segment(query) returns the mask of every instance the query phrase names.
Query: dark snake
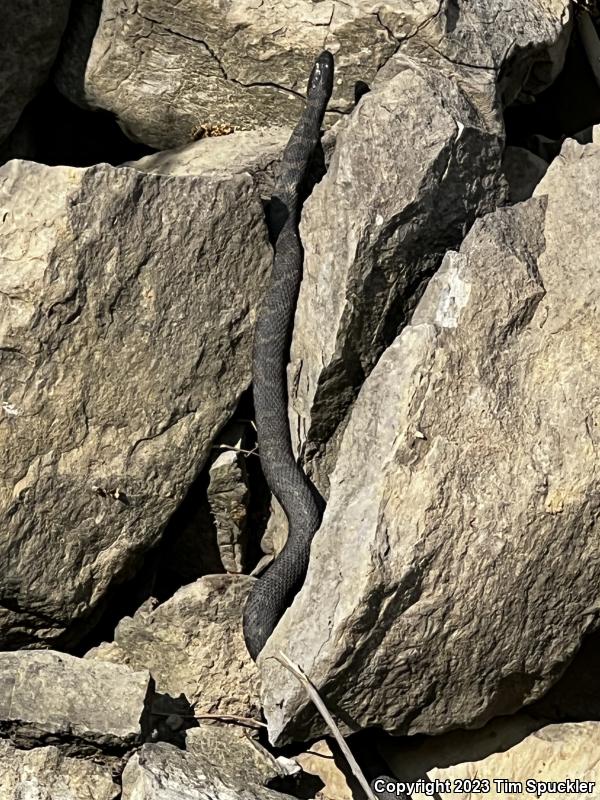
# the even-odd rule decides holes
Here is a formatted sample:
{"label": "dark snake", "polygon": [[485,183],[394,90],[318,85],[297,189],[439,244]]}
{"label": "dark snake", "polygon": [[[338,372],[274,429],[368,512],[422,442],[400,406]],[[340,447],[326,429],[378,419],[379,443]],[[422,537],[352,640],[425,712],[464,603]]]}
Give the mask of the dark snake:
{"label": "dark snake", "polygon": [[[298,228],[301,203],[300,189],[312,156],[320,138],[320,129],[333,86],[334,63],[332,54],[325,49],[317,58],[308,82],[307,103],[283,153],[281,171],[271,200],[270,225],[278,230],[270,283],[264,298],[256,324],[253,352],[253,392],[259,454],[264,475],[270,490],[282,506],[288,521],[288,538],[283,549],[252,587],[244,609],[243,620],[244,639],[250,654],[255,661],[284,611],[289,606],[305,575],[309,559],[311,542],[321,522],[324,504],[294,456],[288,419],[287,365],[296,303],[302,275],[303,254]],[[392,796],[384,792],[378,795],[383,800]]]}
{"label": "dark snake", "polygon": [[320,524],[323,510],[314,488],[295,459],[288,422],[288,401],[286,369],[295,308],[302,275],[303,257],[298,228],[300,205],[300,188],[312,155],[320,139],[320,128],[333,86],[333,56],[325,50],[319,56],[309,77],[306,106],[283,153],[281,172],[271,202],[271,220],[280,230],[275,242],[275,253],[270,282],[256,324],[253,354],[253,389],[258,445],[262,468],[269,488],[283,508],[288,520],[288,539],[282,551],[253,586],[244,609],[243,629],[247,647],[253,659],[257,657],[303,580],[308,563],[311,541]]}

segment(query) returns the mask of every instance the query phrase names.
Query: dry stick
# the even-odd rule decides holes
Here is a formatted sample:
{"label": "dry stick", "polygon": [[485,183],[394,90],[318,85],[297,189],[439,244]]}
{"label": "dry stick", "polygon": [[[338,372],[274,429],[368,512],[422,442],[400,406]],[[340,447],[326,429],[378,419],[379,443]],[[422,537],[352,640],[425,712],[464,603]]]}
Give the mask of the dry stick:
{"label": "dry stick", "polygon": [[342,752],[352,772],[360,784],[369,800],[378,800],[360,768],[339,729],[313,684],[300,667],[290,660],[281,650],[278,655],[271,656],[295,676],[304,688],[309,698],[313,703],[325,721]]}
{"label": "dry stick", "polygon": [[152,716],[176,716],[185,719],[194,719],[201,720],[205,719],[210,720],[217,720],[225,722],[230,722],[256,728],[267,727],[266,723],[250,718],[228,714],[209,713],[193,714],[189,714],[177,713],[177,711],[168,712],[152,711]]}

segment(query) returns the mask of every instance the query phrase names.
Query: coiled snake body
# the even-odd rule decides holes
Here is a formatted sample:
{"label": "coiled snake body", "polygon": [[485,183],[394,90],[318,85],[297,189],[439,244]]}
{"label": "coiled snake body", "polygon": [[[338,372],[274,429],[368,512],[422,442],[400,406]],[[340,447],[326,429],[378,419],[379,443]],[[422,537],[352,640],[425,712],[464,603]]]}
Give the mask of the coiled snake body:
{"label": "coiled snake body", "polygon": [[302,251],[298,229],[300,205],[299,190],[309,162],[320,136],[320,128],[333,85],[333,56],[325,50],[317,59],[308,83],[307,104],[284,151],[281,172],[271,203],[271,218],[283,224],[276,240],[271,282],[264,299],[256,326],[253,356],[253,387],[258,443],[262,467],[268,486],[282,506],[288,519],[288,539],[282,551],[256,583],[250,593],[244,611],[243,627],[246,646],[255,660],[297,590],[307,568],[311,541],[320,524],[322,513],[315,491],[294,457],[288,420],[288,401],[286,368],[295,307],[302,274]]}

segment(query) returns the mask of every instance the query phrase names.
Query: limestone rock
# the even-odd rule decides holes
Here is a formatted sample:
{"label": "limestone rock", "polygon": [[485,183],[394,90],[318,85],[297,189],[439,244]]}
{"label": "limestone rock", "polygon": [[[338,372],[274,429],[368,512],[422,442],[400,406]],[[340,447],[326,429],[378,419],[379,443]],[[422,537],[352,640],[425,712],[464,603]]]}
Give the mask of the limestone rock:
{"label": "limestone rock", "polygon": [[[337,135],[336,146],[327,175],[315,188],[303,211],[300,228],[304,251],[303,278],[296,310],[289,371],[290,421],[293,437],[305,460],[307,470],[323,494],[328,494],[328,477],[334,465],[347,414],[360,387],[381,354],[406,322],[426,279],[440,262],[445,250],[459,242],[474,218],[504,202],[504,187],[500,173],[502,123],[497,108],[494,113],[495,83],[485,74],[479,74],[465,90],[457,83],[454,67],[445,74],[440,69],[400,55],[388,63],[386,79],[364,97]],[[488,116],[482,113],[484,97]]]}
{"label": "limestone rock", "polygon": [[84,754],[98,750],[122,752],[141,742],[147,733],[149,706],[153,691],[149,673],[145,671],[134,671],[125,666],[81,659],[58,652],[38,651],[0,652],[0,730],[3,737],[9,737],[17,746],[32,747],[38,742],[58,743],[66,753]]}
{"label": "limestone rock", "polygon": [[265,708],[272,742],[322,733],[323,727],[294,678],[269,657],[281,649],[302,666],[331,707],[341,709],[346,727],[380,726],[396,733],[440,733],[454,727],[480,726],[497,714],[508,714],[541,696],[558,678],[578,648],[584,634],[597,628],[597,616],[588,612],[599,604],[600,569],[596,530],[600,509],[597,449],[600,438],[600,344],[598,339],[600,278],[595,255],[600,248],[596,201],[600,188],[600,146],[567,142],[530,199],[477,220],[458,253],[449,251],[404,331],[386,351],[363,386],[345,431],[323,523],[314,540],[306,582],[260,656]]}
{"label": "limestone rock", "polygon": [[[122,800],[181,800],[188,797],[198,800],[293,800],[291,796],[266,788],[256,781],[255,765],[248,765],[248,747],[253,745],[249,742],[227,736],[221,739],[220,747],[202,746],[197,741],[192,750],[182,751],[168,744],[145,744],[129,761],[122,775],[123,792]],[[221,734],[228,733],[219,729]]]}
{"label": "limestone rock", "polygon": [[209,468],[210,482],[207,490],[209,503],[216,528],[217,542],[223,566],[227,572],[240,573],[244,571],[246,556],[246,529],[249,497],[248,482],[245,460],[245,455],[240,451],[243,447],[243,434],[232,438],[230,448],[219,454]]}
{"label": "limestone rock", "polygon": [[241,621],[243,606],[254,579],[244,576],[210,575],[182,588],[171,598],[151,611],[141,610],[131,618],[126,617],[117,626],[114,643],[104,644],[88,653],[86,657],[127,664],[136,669],[148,669],[156,682],[157,691],[176,697],[183,693],[198,714],[205,713],[227,714],[258,718],[260,714],[256,667],[247,652],[242,634]]}
{"label": "limestone rock", "polygon": [[[345,4],[298,0],[283,7],[274,0],[257,5],[247,0],[225,7],[211,0],[182,6],[172,0],[159,4],[149,0],[104,0],[102,17],[85,73],[86,93],[89,103],[115,112],[128,135],[160,149],[190,142],[202,124],[209,128],[224,125],[245,129],[295,123],[299,115],[309,73],[318,52],[327,46],[334,53],[345,51],[344,58],[339,59],[335,89],[330,105],[333,119],[352,107],[355,81],[371,82],[378,66],[399,47],[399,38],[410,36],[439,10],[439,0],[424,0],[416,10],[412,2],[403,0],[390,9],[385,21],[358,0]],[[392,20],[397,34],[391,35],[389,25]]]}
{"label": "limestone rock", "polygon": [[231,174],[249,172],[253,177],[261,197],[268,198],[272,194],[276,168],[291,133],[289,128],[267,128],[249,131],[237,131],[229,135],[217,137],[207,137],[173,149],[159,152],[128,163],[133,168],[152,173],[176,175],[208,175],[225,170]]}
{"label": "limestone rock", "polygon": [[[444,251],[459,244],[474,218],[504,202],[500,165],[504,130],[499,99],[504,103],[539,92],[553,80],[562,67],[572,25],[570,3],[564,0],[507,1],[500,10],[486,0],[440,3],[436,14],[413,35],[401,41],[397,52],[384,62],[372,83],[372,91],[363,98],[338,135],[330,170],[303,209],[301,232],[305,252],[304,273],[296,314],[289,372],[290,422],[296,447],[317,487],[326,495],[349,408],[376,361],[404,325],[428,277],[439,264]],[[387,7],[377,14],[395,38],[403,37]]]}
{"label": "limestone rock", "polygon": [[0,542],[0,643],[16,647],[28,642],[74,641],[91,625],[110,585],[130,577],[145,551],[157,542],[165,525],[207,459],[215,435],[235,409],[250,380],[250,354],[255,312],[272,259],[261,202],[248,174],[211,178],[150,175],[131,169],[99,165],[85,170],[13,161],[0,169],[0,380],[0,520],[4,534]]}
{"label": "limestone rock", "polygon": [[[538,786],[539,796],[551,796],[555,798],[597,798],[600,785],[600,723],[594,722],[555,724],[542,726],[525,714],[519,714],[514,717],[501,718],[492,721],[482,729],[475,731],[456,731],[441,737],[431,738],[414,745],[407,741],[395,746],[390,740],[385,748],[385,756],[400,781],[434,780],[449,781],[449,791],[440,790],[435,796],[443,800],[474,800],[482,797],[482,792],[471,791],[468,785],[460,785],[460,779],[488,779],[490,784],[489,796],[520,800],[536,796],[535,786],[527,786],[527,781],[544,782],[547,787]],[[563,782],[569,779],[595,785],[590,788],[577,790],[572,786],[563,790],[547,785],[553,782]],[[426,800],[429,795],[422,791],[412,793],[413,800]],[[501,781],[508,781],[522,785],[520,789],[509,786]]]}
{"label": "limestone rock", "polygon": [[320,740],[311,744],[310,750],[299,755],[295,759],[305,772],[318,776],[323,782],[323,787],[316,796],[316,800],[355,800],[347,773],[348,768],[345,762],[340,763],[340,757],[335,756],[326,740]]}
{"label": "limestone rock", "polygon": [[17,750],[8,741],[0,740],[0,797],[10,800],[20,798],[24,800],[76,800],[117,800],[120,796],[120,788],[112,779],[110,769],[83,759],[67,757],[55,746],[41,747],[31,750]]}
{"label": "limestone rock", "polygon": [[0,33],[0,143],[4,140],[15,126],[24,108],[47,78],[59,47],[60,39],[67,22],[70,0],[21,0],[17,2],[4,4]]}

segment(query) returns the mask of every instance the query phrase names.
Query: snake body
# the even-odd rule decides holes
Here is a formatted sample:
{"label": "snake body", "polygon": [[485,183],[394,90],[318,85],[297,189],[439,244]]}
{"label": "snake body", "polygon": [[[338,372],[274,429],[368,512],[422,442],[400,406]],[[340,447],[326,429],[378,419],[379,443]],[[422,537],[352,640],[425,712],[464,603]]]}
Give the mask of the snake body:
{"label": "snake body", "polygon": [[[262,468],[269,487],[283,508],[288,520],[288,539],[282,551],[252,588],[244,609],[243,627],[246,644],[251,656],[255,660],[299,587],[307,568],[311,541],[320,524],[323,510],[315,490],[294,457],[288,419],[288,401],[286,368],[296,302],[302,275],[302,250],[298,228],[300,205],[300,187],[320,135],[320,128],[333,85],[333,56],[325,50],[317,59],[308,82],[307,105],[284,150],[281,173],[271,201],[271,222],[280,230],[275,242],[275,254],[270,282],[256,325],[253,355],[253,388],[258,444]],[[375,792],[380,800],[411,800],[407,794]],[[384,774],[377,777],[386,784],[393,780]],[[370,783],[374,792],[375,781]]]}
{"label": "snake body", "polygon": [[253,586],[244,609],[243,627],[246,644],[251,656],[256,659],[285,609],[290,603],[306,572],[312,539],[321,522],[322,508],[315,490],[294,457],[288,420],[287,365],[294,314],[302,273],[302,249],[299,236],[300,188],[313,152],[319,140],[321,125],[333,86],[333,56],[325,50],[317,59],[308,82],[307,103],[284,151],[280,175],[271,202],[271,220],[281,228],[275,242],[275,252],[270,284],[263,301],[256,325],[253,354],[253,391],[259,453],[262,467],[268,486],[283,508],[288,520],[288,539],[282,551]]}

